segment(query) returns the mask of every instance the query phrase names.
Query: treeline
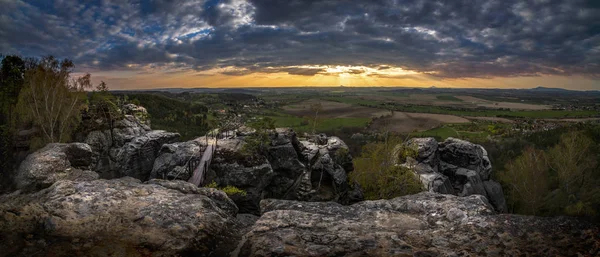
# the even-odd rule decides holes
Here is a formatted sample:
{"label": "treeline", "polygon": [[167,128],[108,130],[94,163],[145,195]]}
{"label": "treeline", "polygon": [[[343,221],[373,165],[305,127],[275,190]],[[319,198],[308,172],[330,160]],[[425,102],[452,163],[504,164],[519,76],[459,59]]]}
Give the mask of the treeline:
{"label": "treeline", "polygon": [[12,170],[20,158],[19,153],[23,153],[40,148],[49,143],[59,143],[69,142],[80,128],[82,118],[90,118],[103,124],[110,129],[115,120],[120,118],[120,114],[117,99],[108,92],[108,86],[103,82],[96,86],[92,85],[90,73],[79,77],[73,77],[72,73],[74,66],[73,62],[67,59],[57,59],[51,56],[40,58],[25,58],[14,55],[0,56],[0,101],[1,105],[0,118],[0,140],[1,144],[0,161],[1,175],[5,176],[7,170]]}
{"label": "treeline", "polygon": [[[143,106],[147,109],[153,129],[157,129],[180,133],[183,140],[189,140],[204,135],[209,129],[217,126],[207,107],[201,104],[186,102],[165,96],[158,93],[128,93],[121,96],[134,104]],[[115,94],[119,96],[122,94]]]}
{"label": "treeline", "polygon": [[503,185],[511,213],[551,216],[563,215],[581,217],[600,222],[600,124],[579,124],[566,128],[536,133],[526,137],[506,142],[500,148],[505,153],[498,155],[494,152],[498,149],[491,149],[491,156],[497,155],[495,164],[497,177]]}

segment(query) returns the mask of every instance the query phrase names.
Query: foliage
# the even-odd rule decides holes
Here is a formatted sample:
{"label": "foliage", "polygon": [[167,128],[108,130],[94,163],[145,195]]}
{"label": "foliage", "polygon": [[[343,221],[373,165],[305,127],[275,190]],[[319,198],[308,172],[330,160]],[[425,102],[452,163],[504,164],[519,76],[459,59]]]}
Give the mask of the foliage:
{"label": "foliage", "polygon": [[217,183],[214,181],[205,186],[205,187],[218,189],[224,192],[229,196],[236,195],[246,196],[247,194],[247,192],[234,186],[228,185],[224,187],[219,187]]}
{"label": "foliage", "polygon": [[548,171],[546,161],[546,157],[544,152],[531,148],[527,148],[522,155],[507,165],[506,171],[500,175],[500,179],[509,186],[508,193],[514,201],[517,206],[519,213],[534,215],[542,208],[544,199],[549,192],[549,183],[547,175]]}
{"label": "foliage", "polygon": [[[508,194],[508,201],[515,213],[542,215],[560,215],[581,216],[594,219],[598,218],[598,210],[600,206],[600,190],[597,186],[600,182],[600,170],[598,166],[598,138],[593,137],[589,130],[574,130],[562,134],[559,140],[554,146],[538,149],[531,147],[526,148],[519,157],[507,164],[504,171],[499,174],[499,178],[504,185]],[[599,129],[593,127],[592,131]]]}
{"label": "foliage", "polygon": [[[96,87],[96,91],[92,92],[89,97],[88,102],[88,111],[87,113],[94,122],[90,124],[97,124],[97,121],[107,126],[111,133],[111,138],[113,137],[114,123],[115,121],[121,119],[122,115],[118,106],[117,105],[117,100],[115,96],[109,93],[107,85],[103,81]],[[114,137],[110,142],[115,142]]]}
{"label": "foliage", "polygon": [[360,157],[354,159],[354,164],[355,170],[350,174],[350,178],[360,184],[363,189],[366,199],[388,199],[400,196],[417,193],[423,190],[422,185],[415,173],[408,168],[395,165],[402,161],[401,157],[405,157],[415,151],[407,149],[414,146],[408,146],[399,138],[390,138],[385,141],[380,143],[370,143],[364,146]]}
{"label": "foliage", "polygon": [[188,140],[202,136],[209,130],[210,116],[208,113],[208,108],[202,104],[185,102],[172,98],[157,94],[147,93],[142,93],[132,94],[131,93],[124,95],[131,99],[129,102],[138,105],[144,106],[147,110],[151,120],[153,129],[157,129],[181,133],[181,140]]}
{"label": "foliage", "polygon": [[241,150],[245,155],[252,155],[256,153],[264,154],[266,152],[266,148],[270,142],[269,133],[270,130],[275,129],[275,121],[269,117],[264,117],[257,121],[247,124],[256,131],[251,135],[246,137],[244,144]]}
{"label": "foliage", "polygon": [[335,153],[333,157],[334,162],[338,164],[342,164],[350,162],[352,159],[348,149],[346,148],[339,148]]}
{"label": "foliage", "polygon": [[38,143],[37,147],[53,142],[66,142],[70,139],[71,133],[79,124],[81,117],[79,114],[85,98],[84,89],[91,87],[91,76],[88,74],[78,78],[71,78],[70,74],[74,64],[69,60],[64,60],[60,61],[50,56],[42,59],[37,66],[26,72],[24,82],[24,87],[20,93],[17,106],[18,113],[22,123],[32,123],[42,131],[42,137],[37,141],[33,141]]}
{"label": "foliage", "polygon": [[5,173],[2,171],[10,169],[13,163],[12,152],[14,145],[13,135],[15,132],[15,116],[13,115],[17,100],[24,83],[24,74],[26,70],[26,61],[18,56],[0,56],[2,60],[0,63],[0,173]]}

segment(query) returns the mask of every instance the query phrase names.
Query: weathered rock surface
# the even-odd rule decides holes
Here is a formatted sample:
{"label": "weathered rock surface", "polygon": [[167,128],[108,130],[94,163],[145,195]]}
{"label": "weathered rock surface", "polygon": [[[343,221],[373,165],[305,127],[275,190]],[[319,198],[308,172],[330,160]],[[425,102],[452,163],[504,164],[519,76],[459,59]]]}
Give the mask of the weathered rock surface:
{"label": "weathered rock surface", "polygon": [[33,191],[45,188],[60,180],[93,180],[98,178],[98,174],[89,170],[92,163],[92,149],[88,144],[78,143],[63,144],[56,143],[49,144],[43,148],[31,154],[21,163],[19,168],[15,177],[15,182],[17,189],[24,191]]}
{"label": "weathered rock surface", "polygon": [[[335,201],[346,204],[356,202],[365,199],[358,185],[348,185],[347,174],[353,170],[352,159],[345,143],[339,138],[319,135],[318,139],[300,140],[292,129],[276,129],[270,133],[270,139],[264,155],[244,149],[245,137],[250,136],[255,132],[248,129],[242,136],[218,140],[216,150],[210,166],[206,174],[206,183],[216,182],[218,187],[233,186],[245,191],[246,195],[238,194],[231,196],[242,213],[260,214],[259,202],[265,198],[270,198],[313,201]],[[206,141],[204,137],[198,139],[182,143],[164,144],[155,162],[150,178],[174,178],[186,180],[191,176],[187,170],[186,163],[192,155],[201,156]]]}
{"label": "weathered rock surface", "polygon": [[241,212],[258,214],[260,212],[259,207],[260,200],[263,199],[266,193],[265,189],[272,181],[274,174],[271,165],[265,157],[257,155],[253,153],[246,153],[241,150],[244,141],[238,138],[228,139],[219,140],[216,152],[207,174],[206,179],[208,183],[215,181],[220,187],[229,186],[234,186],[245,191],[246,195],[238,194],[232,195],[231,197],[239,207]]}
{"label": "weathered rock surface", "polygon": [[237,208],[223,192],[214,189],[200,188],[183,181],[168,181],[152,180],[143,185],[137,179],[127,178],[81,182],[62,180],[57,182],[48,188],[32,194],[16,194],[0,196],[0,255],[18,256],[171,256],[183,254],[201,256],[210,254],[214,249],[226,247],[219,244],[235,233],[234,226]]}
{"label": "weathered rock surface", "polygon": [[401,165],[413,167],[415,171],[428,191],[461,196],[466,196],[476,194],[482,195],[488,198],[497,211],[505,213],[507,209],[501,185],[489,179],[492,171],[492,166],[485,149],[481,146],[462,140],[453,138],[449,138],[444,141],[439,143],[433,138],[415,138],[408,141],[408,144],[417,147],[417,156],[413,159],[409,157],[407,163]]}
{"label": "weathered rock surface", "polygon": [[159,130],[153,130],[142,136],[136,137],[119,149],[116,153],[113,166],[113,171],[117,170],[117,177],[128,176],[143,180],[148,180],[152,172],[155,160],[163,144],[171,143],[181,136],[177,133],[173,133]]}
{"label": "weathered rock surface", "polygon": [[[93,130],[86,134],[84,142],[90,145],[94,154],[94,161],[92,165],[92,170],[100,174],[100,177],[108,179],[129,176],[144,180],[148,180],[151,176],[153,169],[154,162],[163,144],[172,143],[179,137],[179,133],[174,133],[157,130],[151,130],[146,109],[132,104],[128,104],[123,107],[123,118],[114,122],[112,129]],[[98,127],[106,128],[106,125]]]}
{"label": "weathered rock surface", "polygon": [[161,148],[154,162],[150,178],[173,179],[179,179],[187,181],[192,175],[186,166],[191,159],[201,156],[205,149],[206,144],[198,139],[185,142],[178,142],[170,144],[164,144]]}
{"label": "weathered rock surface", "polygon": [[511,215],[496,215],[484,196],[476,195],[462,197],[425,192],[418,194],[401,197],[390,200],[366,201],[347,206],[331,202],[304,202],[268,199],[261,202],[262,215],[238,246],[235,256],[578,256],[597,256],[600,252],[600,247],[597,242],[600,238],[600,228],[595,225],[564,218],[546,218]]}

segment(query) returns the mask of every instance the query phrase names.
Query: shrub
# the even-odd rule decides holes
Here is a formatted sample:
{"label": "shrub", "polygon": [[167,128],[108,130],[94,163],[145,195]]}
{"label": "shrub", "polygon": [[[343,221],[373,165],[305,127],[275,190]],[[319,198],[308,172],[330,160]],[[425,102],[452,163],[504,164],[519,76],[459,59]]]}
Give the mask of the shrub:
{"label": "shrub", "polygon": [[214,188],[220,190],[224,192],[229,196],[237,195],[246,196],[247,194],[247,192],[234,186],[229,185],[224,187],[219,187],[217,183],[214,181],[212,181],[212,182],[205,186],[205,187],[210,188]]}
{"label": "shrub", "polygon": [[397,165],[417,150],[409,149],[413,146],[408,146],[401,140],[397,138],[393,138],[380,143],[371,143],[364,146],[360,156],[354,159],[354,165],[355,169],[350,175],[350,179],[356,181],[363,189],[366,199],[372,200],[377,199],[389,199],[405,195],[417,193],[424,190],[417,176],[411,169]]}

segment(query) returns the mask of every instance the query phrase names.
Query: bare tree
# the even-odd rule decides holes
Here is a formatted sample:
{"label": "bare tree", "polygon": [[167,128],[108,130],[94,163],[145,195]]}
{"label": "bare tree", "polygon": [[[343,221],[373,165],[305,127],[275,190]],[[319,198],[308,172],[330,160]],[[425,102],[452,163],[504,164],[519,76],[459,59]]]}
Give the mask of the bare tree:
{"label": "bare tree", "polygon": [[91,87],[91,77],[88,73],[82,77],[76,78],[71,78],[70,75],[73,64],[71,61],[67,60],[60,61],[52,57],[46,57],[34,68],[29,71],[25,74],[25,86],[19,97],[18,109],[21,113],[24,121],[31,122],[42,130],[43,143],[62,142],[68,141],[71,133],[78,125],[80,118],[80,108],[85,98],[85,94],[84,90]]}
{"label": "bare tree", "polygon": [[311,103],[310,109],[314,114],[313,126],[312,133],[314,134],[316,131],[316,124],[317,126],[319,111],[320,113],[323,109],[322,105],[319,101],[318,103],[312,104]]}

